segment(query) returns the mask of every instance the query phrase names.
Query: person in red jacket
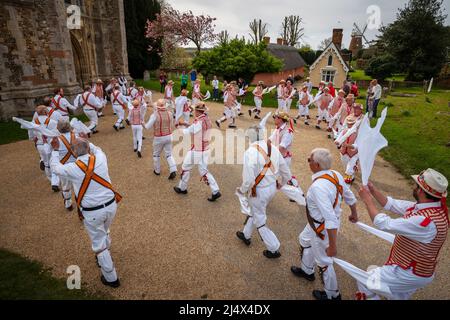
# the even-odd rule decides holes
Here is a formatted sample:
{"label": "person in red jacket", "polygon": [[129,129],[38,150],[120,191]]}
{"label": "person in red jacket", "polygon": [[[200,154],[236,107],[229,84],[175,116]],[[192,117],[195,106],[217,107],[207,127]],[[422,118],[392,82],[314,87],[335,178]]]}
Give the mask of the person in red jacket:
{"label": "person in red jacket", "polygon": [[355,98],[359,96],[359,89],[357,85],[356,81],[352,81],[351,90],[351,94],[353,94]]}
{"label": "person in red jacket", "polygon": [[328,85],[330,95],[334,98],[335,96],[336,98],[336,89],[334,87],[332,82],[329,82]]}

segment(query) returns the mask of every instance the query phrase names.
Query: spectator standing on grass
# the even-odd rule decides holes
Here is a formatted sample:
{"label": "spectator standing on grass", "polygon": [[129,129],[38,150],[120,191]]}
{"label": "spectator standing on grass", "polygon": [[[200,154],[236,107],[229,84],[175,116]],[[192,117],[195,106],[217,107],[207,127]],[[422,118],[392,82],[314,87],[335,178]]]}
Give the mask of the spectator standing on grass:
{"label": "spectator standing on grass", "polygon": [[350,91],[355,97],[356,99],[359,95],[359,89],[357,85],[356,81],[352,81],[351,83],[351,87]]}
{"label": "spectator standing on grass", "polygon": [[192,87],[193,88],[197,79],[197,71],[194,69],[193,68],[190,72],[191,85]]}
{"label": "spectator standing on grass", "polygon": [[160,90],[161,91],[159,92],[164,93],[166,84],[167,84],[167,76],[164,71],[161,71],[159,77],[160,87],[161,85]]}
{"label": "spectator standing on grass", "polygon": [[375,80],[372,80],[373,92],[372,90],[373,98],[373,104],[372,109],[373,107],[372,116],[374,118],[378,117],[377,116],[377,107],[381,99],[382,92],[382,88],[380,84],[379,85],[377,79],[373,79]]}
{"label": "spectator standing on grass", "polygon": [[343,84],[341,89],[345,92],[345,96],[347,96],[350,92],[351,94],[351,88],[348,81],[346,80],[344,80]]}
{"label": "spectator standing on grass", "polygon": [[217,76],[214,76],[214,79],[212,80],[213,94],[213,101],[218,101],[219,99],[219,79],[218,81]]}
{"label": "spectator standing on grass", "polygon": [[181,75],[180,78],[181,86],[181,90],[186,89],[188,84],[188,75],[187,75],[185,70],[183,70]]}
{"label": "spectator standing on grass", "polygon": [[366,105],[366,114],[370,109],[370,113],[372,111],[373,101],[373,82],[371,81],[367,90]]}

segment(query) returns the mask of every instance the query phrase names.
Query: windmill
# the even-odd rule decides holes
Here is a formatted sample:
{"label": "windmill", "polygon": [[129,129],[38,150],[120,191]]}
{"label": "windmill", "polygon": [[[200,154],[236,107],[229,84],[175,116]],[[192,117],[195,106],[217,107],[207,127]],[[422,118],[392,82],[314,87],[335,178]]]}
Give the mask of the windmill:
{"label": "windmill", "polygon": [[363,49],[363,38],[364,40],[366,45],[370,46],[371,43],[368,41],[364,34],[365,34],[368,26],[367,22],[365,26],[361,31],[361,28],[355,23],[354,22],[351,37],[351,42],[349,48],[349,49],[352,53],[352,56],[355,57],[357,56],[359,50]]}

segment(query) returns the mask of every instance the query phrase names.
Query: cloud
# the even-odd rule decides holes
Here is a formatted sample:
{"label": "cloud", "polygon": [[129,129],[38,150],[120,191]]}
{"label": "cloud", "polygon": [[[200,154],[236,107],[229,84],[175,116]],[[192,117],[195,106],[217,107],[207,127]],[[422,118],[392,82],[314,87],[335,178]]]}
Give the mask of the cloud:
{"label": "cloud", "polygon": [[[344,29],[343,47],[349,46],[354,21],[363,28],[368,17],[366,11],[369,6],[375,5],[380,8],[381,20],[383,24],[388,24],[395,20],[398,9],[404,6],[409,1],[405,0],[357,0],[342,0],[334,2],[327,0],[257,0],[222,0],[165,0],[176,9],[183,11],[191,10],[195,14],[207,14],[217,18],[216,25],[216,31],[227,30],[232,37],[236,36],[249,38],[249,31],[248,24],[255,18],[261,19],[269,24],[269,35],[274,43],[281,30],[281,23],[284,17],[290,15],[298,15],[303,18],[305,35],[303,40],[315,49],[323,39],[331,37],[332,29],[336,27]],[[375,39],[378,30],[367,30],[365,36],[370,40]],[[444,6],[448,14],[450,4],[444,1]],[[450,24],[450,17],[447,17],[447,24]]]}

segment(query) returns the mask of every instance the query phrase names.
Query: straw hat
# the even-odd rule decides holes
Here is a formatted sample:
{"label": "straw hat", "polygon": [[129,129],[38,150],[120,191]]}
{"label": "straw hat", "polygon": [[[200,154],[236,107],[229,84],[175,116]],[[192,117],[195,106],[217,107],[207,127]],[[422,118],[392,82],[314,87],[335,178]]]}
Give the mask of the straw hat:
{"label": "straw hat", "polygon": [[282,111],[280,112],[277,111],[273,116],[274,120],[275,118],[279,118],[285,121],[289,121],[290,117],[288,113]]}
{"label": "straw hat", "polygon": [[323,90],[325,91],[323,92],[329,92],[330,91],[329,87],[325,87]]}
{"label": "straw hat", "polygon": [[181,95],[183,96],[187,96],[189,93],[189,91],[185,89],[181,90]]}
{"label": "straw hat", "polygon": [[96,82],[96,83],[101,84],[103,84],[103,81],[100,79],[99,78]]}
{"label": "straw hat", "polygon": [[174,81],[173,80],[169,80],[168,83],[169,85],[173,85],[174,83]]}
{"label": "straw hat", "polygon": [[193,109],[195,110],[193,111],[198,111],[205,112],[209,110],[205,103],[204,102],[200,102],[196,104]]}
{"label": "straw hat", "polygon": [[349,125],[353,125],[355,124],[357,119],[356,118],[354,115],[350,115],[346,117],[345,122]]}
{"label": "straw hat", "polygon": [[284,84],[287,82],[283,79],[279,81],[280,84]]}
{"label": "straw hat", "polygon": [[363,104],[357,103],[356,102],[353,106],[353,108],[359,109],[363,110],[364,109],[362,105]]}
{"label": "straw hat", "polygon": [[422,189],[428,194],[436,198],[440,198],[441,199],[447,196],[447,192],[448,182],[445,176],[433,169],[429,168],[420,173],[419,175],[413,175],[411,176],[413,179],[419,186]]}

